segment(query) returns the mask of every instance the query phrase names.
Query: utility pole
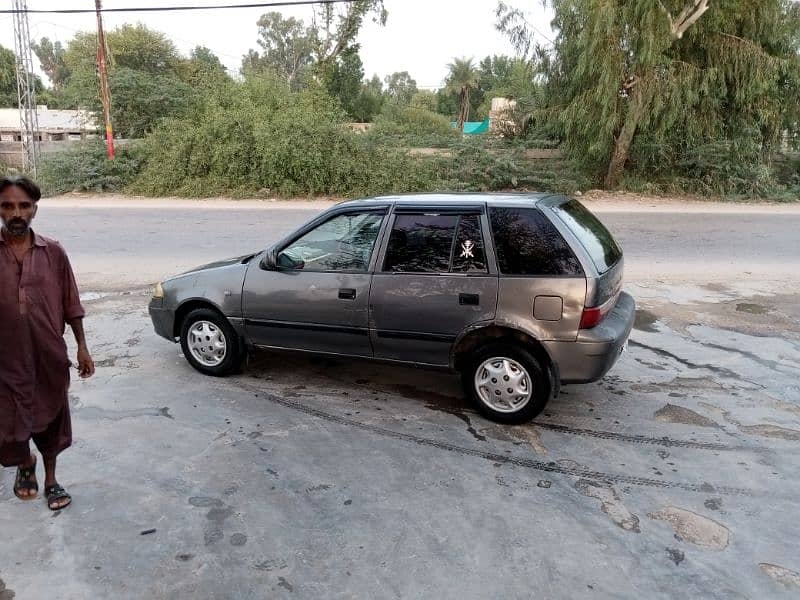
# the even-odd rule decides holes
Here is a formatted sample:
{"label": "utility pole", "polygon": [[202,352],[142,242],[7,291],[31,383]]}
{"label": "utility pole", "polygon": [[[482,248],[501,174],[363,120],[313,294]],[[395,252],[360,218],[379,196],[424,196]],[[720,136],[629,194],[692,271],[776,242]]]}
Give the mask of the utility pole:
{"label": "utility pole", "polygon": [[29,27],[27,3],[25,0],[13,0],[14,17],[14,34],[16,58],[16,76],[17,80],[21,143],[22,147],[23,169],[35,178],[37,174],[39,154],[39,132],[35,85]]}
{"label": "utility pole", "polygon": [[113,129],[111,119],[111,96],[108,78],[106,54],[106,42],[103,27],[101,8],[101,0],[95,0],[97,18],[98,34],[98,44],[97,59],[101,88],[101,99],[103,107],[106,135],[108,156],[110,160],[114,159],[115,154],[113,134]]}

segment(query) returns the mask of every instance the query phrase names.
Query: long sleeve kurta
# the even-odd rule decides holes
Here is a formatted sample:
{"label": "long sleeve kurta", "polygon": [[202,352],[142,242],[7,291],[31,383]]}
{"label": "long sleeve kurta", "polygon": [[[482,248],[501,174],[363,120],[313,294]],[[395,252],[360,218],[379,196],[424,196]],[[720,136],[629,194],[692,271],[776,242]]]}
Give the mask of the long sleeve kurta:
{"label": "long sleeve kurta", "polygon": [[33,247],[27,252],[20,266],[11,250],[0,235],[0,444],[15,441],[27,441],[33,433],[42,432],[57,417],[62,409],[68,409],[68,390],[70,379],[70,362],[64,337],[66,322],[85,316],[74,275],[66,253],[59,243],[33,233]]}

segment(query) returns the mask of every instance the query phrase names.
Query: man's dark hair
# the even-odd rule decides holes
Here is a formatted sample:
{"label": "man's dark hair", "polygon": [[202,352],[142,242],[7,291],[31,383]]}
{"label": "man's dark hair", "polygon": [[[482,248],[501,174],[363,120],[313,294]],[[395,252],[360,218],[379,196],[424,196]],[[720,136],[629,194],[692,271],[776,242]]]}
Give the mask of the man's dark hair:
{"label": "man's dark hair", "polygon": [[0,181],[0,193],[1,193],[10,187],[18,187],[23,190],[30,199],[34,202],[38,202],[42,195],[40,188],[30,179],[28,177],[19,175],[3,177]]}

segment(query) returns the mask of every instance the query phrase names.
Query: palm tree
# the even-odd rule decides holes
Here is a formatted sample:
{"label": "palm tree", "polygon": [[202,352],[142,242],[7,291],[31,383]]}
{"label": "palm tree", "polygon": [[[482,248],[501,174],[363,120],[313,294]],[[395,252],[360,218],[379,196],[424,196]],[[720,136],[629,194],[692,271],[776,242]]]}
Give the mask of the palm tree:
{"label": "palm tree", "polygon": [[469,119],[470,101],[470,90],[478,87],[479,81],[479,74],[474,64],[472,58],[454,58],[453,62],[447,65],[449,72],[446,83],[447,88],[459,94],[460,107],[457,119],[457,126],[459,130],[463,132],[464,124]]}

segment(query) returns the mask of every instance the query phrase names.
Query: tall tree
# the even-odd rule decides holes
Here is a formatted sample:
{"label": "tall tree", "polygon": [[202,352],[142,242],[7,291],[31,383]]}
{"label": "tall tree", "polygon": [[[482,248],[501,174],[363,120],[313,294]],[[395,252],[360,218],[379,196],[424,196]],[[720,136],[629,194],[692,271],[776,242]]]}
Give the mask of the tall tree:
{"label": "tall tree", "polygon": [[417,92],[417,86],[416,82],[407,71],[393,73],[385,78],[387,96],[398,104],[406,106],[410,104],[412,98]]}
{"label": "tall tree", "polygon": [[347,3],[315,5],[312,26],[315,32],[314,49],[313,54],[318,76],[324,80],[335,67],[340,56],[346,51],[353,46],[365,19],[371,17],[374,22],[385,26],[388,14],[384,6],[384,0],[353,0]]}
{"label": "tall tree", "polygon": [[65,50],[60,41],[51,42],[47,37],[43,37],[38,43],[32,43],[32,48],[40,63],[43,71],[47,76],[56,91],[61,90],[69,78],[70,70],[66,65],[64,59]]}
{"label": "tall tree", "polygon": [[18,99],[16,73],[16,58],[14,52],[0,45],[0,107],[18,107]]}
{"label": "tall tree", "polygon": [[324,83],[331,96],[338,99],[346,113],[352,118],[356,118],[356,104],[362,91],[362,83],[364,76],[363,65],[358,52],[359,46],[355,45],[346,49],[339,57],[332,69],[327,71]]}
{"label": "tall tree", "polygon": [[279,12],[272,12],[262,15],[257,24],[259,33],[258,43],[264,54],[251,50],[243,59],[243,72],[260,72],[270,70],[286,80],[292,89],[298,89],[306,71],[312,63],[316,36],[314,29],[306,26],[302,20],[292,17],[284,18]]}
{"label": "tall tree", "polygon": [[[188,77],[187,60],[180,55],[173,43],[163,34],[140,25],[123,25],[106,35],[110,59],[109,77],[112,99],[112,116],[116,132],[125,137],[141,137],[152,130],[162,118],[178,114],[186,108],[196,93],[185,81]],[[63,104],[75,108],[83,108],[100,112],[101,108],[96,68],[97,36],[93,33],[78,33],[66,46],[63,56],[65,65],[69,70],[69,76],[63,88]]]}
{"label": "tall tree", "polygon": [[448,64],[448,74],[446,82],[446,88],[459,94],[459,110],[457,118],[457,128],[463,132],[464,123],[469,120],[470,102],[470,92],[478,87],[479,83],[479,74],[471,58],[455,58],[452,63]]}
{"label": "tall tree", "polygon": [[[559,106],[567,150],[597,171],[607,187],[616,187],[639,137],[677,149],[728,136],[747,138],[769,149],[788,120],[787,114],[798,115],[798,5],[787,0],[613,0],[551,0],[556,36],[547,83],[553,106]],[[531,48],[533,38],[519,12],[500,5],[498,25],[518,41],[521,52]]]}

